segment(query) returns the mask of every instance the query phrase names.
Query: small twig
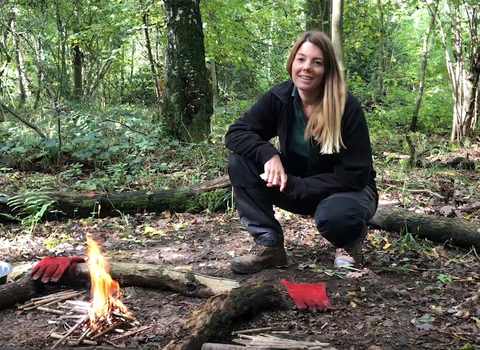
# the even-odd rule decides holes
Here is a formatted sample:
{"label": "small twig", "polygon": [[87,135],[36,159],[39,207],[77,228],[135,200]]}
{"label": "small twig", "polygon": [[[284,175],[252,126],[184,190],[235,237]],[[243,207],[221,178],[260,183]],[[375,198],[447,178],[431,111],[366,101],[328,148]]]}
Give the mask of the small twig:
{"label": "small twig", "polygon": [[65,313],[64,311],[60,310],[53,309],[41,306],[37,307],[38,310],[59,315],[64,315]]}
{"label": "small twig", "polygon": [[82,315],[64,315],[60,316],[61,321],[62,320],[69,319],[79,319],[84,317],[83,313]]}
{"label": "small twig", "polygon": [[126,322],[119,322],[117,323],[112,325],[106,329],[92,337],[90,338],[93,340],[99,339],[102,336],[110,332],[116,328],[120,326]]}
{"label": "small twig", "polygon": [[476,251],[476,249],[473,245],[472,247],[474,254],[479,261],[480,261],[480,258]]}
{"label": "small twig", "polygon": [[285,327],[263,327],[265,328],[246,329],[247,330],[236,331],[232,332],[232,335],[247,334],[256,334],[269,331],[282,331],[288,329]]}
{"label": "small twig", "polygon": [[77,341],[76,344],[78,345],[82,343],[82,342],[90,331],[90,328],[87,328],[86,332],[85,330]]}
{"label": "small twig", "polygon": [[28,304],[26,304],[19,307],[26,311],[27,311],[38,308],[40,306],[48,306],[57,302],[63,301],[81,295],[81,293],[77,292],[73,292],[71,293],[63,294],[59,296],[57,295],[56,295],[52,297],[34,301]]}
{"label": "small twig", "polygon": [[54,344],[53,345],[51,348],[52,349],[56,348],[59,345],[79,327],[89,316],[88,313],[87,315],[78,321],[65,335]]}
{"label": "small twig", "polygon": [[152,326],[146,326],[141,328],[140,328],[136,330],[129,331],[119,336],[112,339],[114,341],[130,336],[146,330],[152,328]]}
{"label": "small twig", "polygon": [[128,321],[136,321],[135,318],[134,318],[130,316],[125,314],[121,314],[115,311],[113,312],[112,313],[112,314],[120,318],[122,318]]}
{"label": "small twig", "polygon": [[441,199],[445,199],[445,197],[428,189],[409,189],[408,191],[412,193],[427,193],[431,195]]}
{"label": "small twig", "polygon": [[[83,339],[79,342],[76,342],[75,345],[84,344],[87,345],[97,345],[97,342],[85,339]],[[59,339],[63,338],[63,335],[55,333],[51,333],[53,334],[50,334],[50,337],[55,339]],[[69,343],[73,345],[75,344],[70,343],[72,342]]]}
{"label": "small twig", "polygon": [[30,302],[41,301],[47,299],[49,299],[60,296],[74,292],[77,292],[74,290],[66,290],[55,293],[49,294],[45,296],[39,297],[37,297],[30,299]]}

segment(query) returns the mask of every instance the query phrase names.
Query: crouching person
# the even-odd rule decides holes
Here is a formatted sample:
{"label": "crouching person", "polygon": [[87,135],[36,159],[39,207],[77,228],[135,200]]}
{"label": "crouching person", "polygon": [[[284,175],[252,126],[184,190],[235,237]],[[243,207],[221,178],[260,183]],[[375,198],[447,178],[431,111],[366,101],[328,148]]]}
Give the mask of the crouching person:
{"label": "crouching person", "polygon": [[[286,67],[291,79],[275,86],[264,94],[247,112],[230,126],[225,137],[225,146],[233,152],[229,155],[228,168],[240,220],[254,239],[255,249],[247,255],[234,258],[231,262],[232,272],[240,274],[254,273],[270,266],[281,266],[287,263],[282,228],[274,216],[273,205],[294,213],[314,216],[318,232],[337,248],[334,265],[338,267],[355,264],[361,265],[363,261],[362,243],[366,233],[366,223],[375,213],[378,201],[369,135],[365,118],[360,103],[347,89],[338,65],[331,42],[323,32],[306,32],[295,43],[287,60]],[[278,135],[280,149],[275,148],[270,140]]]}

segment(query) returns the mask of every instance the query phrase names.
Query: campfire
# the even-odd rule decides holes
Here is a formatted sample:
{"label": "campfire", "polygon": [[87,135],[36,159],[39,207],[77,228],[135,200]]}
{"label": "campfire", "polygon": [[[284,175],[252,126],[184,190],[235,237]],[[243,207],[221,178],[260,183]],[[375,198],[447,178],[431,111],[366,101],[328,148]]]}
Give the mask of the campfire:
{"label": "campfire", "polygon": [[111,327],[117,323],[115,317],[122,319],[132,320],[131,314],[125,305],[122,303],[120,290],[118,282],[114,281],[107,271],[108,265],[105,259],[101,253],[100,249],[93,239],[87,236],[88,256],[88,264],[90,272],[91,286],[91,306],[89,310],[90,329],[95,330]]}
{"label": "campfire", "polygon": [[90,301],[86,301],[86,292],[79,292],[72,290],[64,291],[33,299],[20,307],[24,310],[36,309],[58,315],[58,318],[48,322],[59,325],[66,333],[51,332],[50,336],[58,339],[52,347],[52,349],[67,341],[71,346],[80,344],[93,345],[104,343],[115,345],[115,341],[140,332],[151,327],[133,328],[139,325],[121,299],[121,294],[119,284],[111,278],[107,262],[99,247],[93,239],[87,236],[88,257],[87,262],[89,268],[91,284]]}

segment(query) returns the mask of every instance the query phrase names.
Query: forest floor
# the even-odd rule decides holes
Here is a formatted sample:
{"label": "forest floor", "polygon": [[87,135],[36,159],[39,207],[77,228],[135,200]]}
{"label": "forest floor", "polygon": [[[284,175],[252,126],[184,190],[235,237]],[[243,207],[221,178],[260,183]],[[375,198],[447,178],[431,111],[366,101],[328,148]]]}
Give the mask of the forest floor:
{"label": "forest floor", "polygon": [[[112,261],[164,264],[178,269],[237,280],[242,283],[272,284],[282,293],[282,301],[272,308],[234,320],[212,342],[231,343],[231,332],[262,327],[278,327],[287,330],[280,335],[289,339],[327,342],[338,350],[355,349],[383,350],[396,349],[480,349],[480,252],[422,240],[411,233],[386,232],[370,227],[364,245],[365,265],[363,270],[337,270],[333,268],[334,248],[318,235],[312,218],[277,210],[276,215],[283,226],[289,263],[288,267],[268,269],[254,275],[240,276],[232,274],[229,268],[230,258],[247,252],[253,242],[234,213],[204,213],[198,214],[150,213],[112,218],[73,220],[66,222],[46,222],[38,224],[30,234],[19,223],[0,226],[0,259],[15,265],[24,262],[35,262],[52,251],[85,256],[85,232],[92,233],[101,244],[104,255]],[[378,179],[382,200],[399,204],[408,209],[433,215],[456,217],[480,223],[480,182],[477,170],[442,169],[432,172],[427,169],[417,169],[414,174],[382,171]],[[125,304],[142,326],[152,326],[148,330],[115,342],[115,347],[131,349],[161,349],[172,339],[172,335],[187,315],[205,300],[183,296],[171,292],[133,287],[121,288]],[[26,349],[49,349],[56,340],[48,336],[58,327],[48,322],[56,317],[37,310],[25,311],[14,307],[0,312],[0,345]],[[297,309],[280,282],[282,278],[295,282],[324,282],[333,308],[323,313]]]}

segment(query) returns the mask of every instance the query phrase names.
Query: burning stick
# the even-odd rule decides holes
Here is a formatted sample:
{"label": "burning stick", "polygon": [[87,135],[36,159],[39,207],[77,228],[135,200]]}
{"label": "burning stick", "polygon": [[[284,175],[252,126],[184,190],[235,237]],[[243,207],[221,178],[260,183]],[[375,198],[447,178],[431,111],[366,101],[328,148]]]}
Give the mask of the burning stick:
{"label": "burning stick", "polygon": [[119,322],[114,324],[113,324],[104,330],[92,337],[90,338],[93,340],[99,339],[101,337],[106,334],[107,334],[112,331],[116,328],[117,328],[124,324],[124,322]]}

